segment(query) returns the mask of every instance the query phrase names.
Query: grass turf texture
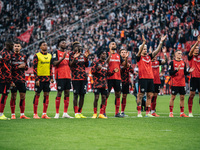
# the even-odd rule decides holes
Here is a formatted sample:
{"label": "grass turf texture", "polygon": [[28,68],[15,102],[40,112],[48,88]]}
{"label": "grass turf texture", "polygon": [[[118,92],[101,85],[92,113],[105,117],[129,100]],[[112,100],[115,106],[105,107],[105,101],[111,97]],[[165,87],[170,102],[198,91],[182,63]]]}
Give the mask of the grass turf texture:
{"label": "grass turf texture", "polygon": [[[170,96],[158,96],[157,103],[157,113],[162,117],[156,118],[136,118],[137,115],[135,98],[133,95],[128,95],[125,113],[129,116],[125,118],[114,118],[114,94],[111,94],[108,100],[107,113],[109,119],[91,119],[93,112],[93,102],[94,96],[92,92],[85,95],[85,101],[82,114],[88,117],[87,119],[48,119],[50,120],[41,119],[37,120],[33,119],[33,103],[34,91],[27,91],[25,115],[32,118],[29,120],[23,120],[19,119],[19,93],[16,102],[16,120],[4,121],[0,121],[0,150],[11,149],[80,149],[93,149],[91,150],[100,149],[138,149],[142,150],[151,149],[185,149],[196,150],[200,148],[199,138],[200,140],[200,107],[198,103],[198,95],[196,95],[194,99],[193,112],[194,118],[180,118],[179,115],[180,111],[179,104],[179,94],[175,100],[174,113],[175,118],[169,118],[169,102]],[[47,113],[50,117],[55,117],[55,102],[56,92],[50,92],[50,101]],[[74,116],[73,107],[73,94],[70,92],[70,102],[68,112],[68,114]],[[38,115],[41,116],[43,107],[43,97],[41,92],[38,108]],[[4,114],[8,117],[10,117],[10,93],[9,95]],[[188,94],[185,98],[185,113],[188,114],[188,105],[187,107]],[[62,96],[60,110],[60,117],[62,117],[63,109],[63,98]],[[100,98],[99,100],[98,113],[99,113]],[[143,111],[143,116],[146,114]]]}

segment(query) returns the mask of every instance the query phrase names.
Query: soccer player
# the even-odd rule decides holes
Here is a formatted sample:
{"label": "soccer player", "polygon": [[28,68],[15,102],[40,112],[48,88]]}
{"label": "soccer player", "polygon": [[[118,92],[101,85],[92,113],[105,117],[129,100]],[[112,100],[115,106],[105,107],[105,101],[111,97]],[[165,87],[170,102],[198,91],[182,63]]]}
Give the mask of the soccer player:
{"label": "soccer player", "polygon": [[5,43],[5,47],[4,49],[0,51],[0,92],[2,95],[1,94],[0,105],[0,120],[8,120],[11,118],[8,118],[3,114],[6,103],[7,98],[9,93],[10,86],[14,84],[12,81],[11,72],[11,56],[10,52],[12,51],[13,47],[13,42],[9,40],[8,39]]}
{"label": "soccer player", "polygon": [[[107,102],[107,100],[109,96],[110,92],[113,86],[115,93],[115,117],[123,117],[119,112],[120,102],[121,86],[121,74],[120,69],[118,72],[111,76],[110,76],[107,78],[108,82],[108,92],[106,100],[104,112],[106,110]],[[117,52],[116,54],[117,46],[115,42],[111,42],[109,45],[110,52],[108,52],[109,57],[108,57],[107,61],[109,66],[109,68],[111,72],[116,68],[120,68],[120,65],[125,66],[127,65],[127,59],[128,55],[127,53],[126,58],[124,61],[122,58]],[[106,113],[103,115],[106,116]]]}
{"label": "soccer player", "polygon": [[26,88],[25,81],[26,83],[25,76],[25,70],[29,69],[28,68],[27,63],[27,59],[25,55],[21,53],[20,52],[21,48],[22,48],[20,43],[19,42],[15,42],[14,45],[14,53],[11,54],[12,66],[11,72],[12,74],[12,78],[14,83],[12,87],[11,85],[11,98],[10,102],[11,114],[11,119],[16,119],[15,113],[15,109],[16,101],[17,91],[19,91],[20,95],[20,105],[19,103],[20,109],[20,119],[30,119],[30,118],[25,116],[24,114],[25,108],[25,102]]}
{"label": "soccer player", "polygon": [[155,110],[156,106],[157,96],[159,92],[161,82],[160,77],[159,70],[159,66],[165,64],[167,62],[166,47],[163,47],[163,51],[165,59],[163,60],[156,60],[156,58],[155,56],[152,60],[152,67],[154,78],[153,80],[154,84],[154,90],[151,102],[151,115],[156,116],[154,117],[158,117],[160,116],[156,114]]}
{"label": "soccer player", "polygon": [[154,117],[154,116],[150,114],[151,102],[151,98],[153,95],[154,86],[153,81],[154,78],[152,69],[151,60],[158,54],[161,49],[163,42],[166,38],[168,36],[161,36],[161,40],[156,50],[151,53],[147,54],[147,49],[146,40],[142,34],[142,38],[143,42],[142,45],[139,46],[139,50],[136,57],[139,70],[139,90],[137,98],[137,107],[138,113],[137,117],[142,117],[141,111],[141,107],[142,97],[143,97],[145,92],[147,93],[146,108],[146,117]]}
{"label": "soccer player", "polygon": [[57,44],[58,48],[58,49],[53,55],[53,59],[52,57],[53,64],[55,67],[55,77],[57,85],[57,96],[55,101],[56,109],[56,114],[54,118],[58,119],[59,117],[59,113],[60,101],[62,93],[63,90],[64,92],[64,110],[62,118],[74,118],[70,116],[69,116],[67,112],[69,103],[69,94],[71,87],[71,71],[69,65],[69,54],[70,53],[66,52],[65,53],[66,45],[65,39],[59,39]]}
{"label": "soccer player", "polygon": [[188,101],[189,117],[193,117],[192,110],[193,103],[193,99],[195,95],[196,89],[198,89],[199,95],[199,105],[200,103],[200,58],[199,47],[198,45],[200,41],[200,36],[198,36],[198,41],[196,41],[196,42],[192,47],[188,55],[189,65],[192,68],[194,68],[194,70],[191,74],[190,87],[190,93]]}
{"label": "soccer player", "polygon": [[[124,66],[120,66],[121,72],[122,89],[121,92],[122,90],[122,94],[121,109],[121,114],[124,118],[125,117],[125,113],[124,113],[126,105],[127,94],[129,94],[129,87],[130,83],[129,76],[129,72],[133,73],[134,72],[132,67],[129,63],[126,67]],[[125,60],[128,52],[127,51],[126,49],[121,49],[120,52],[120,56],[123,57],[121,58]]]}
{"label": "soccer player", "polygon": [[95,94],[94,103],[94,113],[92,118],[97,118],[97,105],[99,97],[99,93],[101,93],[102,101],[100,108],[100,113],[98,117],[99,118],[106,118],[108,117],[104,116],[104,111],[106,98],[107,92],[107,76],[110,76],[119,71],[119,68],[115,68],[111,73],[109,67],[108,69],[108,64],[106,62],[106,55],[107,57],[106,51],[102,50],[99,54],[100,55],[100,59],[94,62],[92,67],[91,72],[93,75],[94,85],[94,96]]}
{"label": "soccer player", "polygon": [[195,68],[190,68],[190,69],[187,73],[186,69],[186,65],[184,61],[182,59],[182,51],[180,50],[176,50],[175,53],[175,58],[174,60],[170,62],[169,67],[169,73],[171,77],[171,94],[172,92],[171,97],[169,105],[170,112],[169,117],[174,117],[173,115],[173,111],[174,101],[176,97],[176,94],[179,93],[180,95],[180,108],[181,114],[180,112],[180,117],[188,117],[188,116],[184,114],[184,105],[185,87],[185,75],[187,75],[193,71],[194,69]]}
{"label": "soccer player", "polygon": [[41,117],[41,118],[46,119],[51,119],[46,114],[49,102],[50,83],[50,82],[53,83],[54,82],[52,74],[52,58],[51,54],[47,53],[47,44],[45,41],[41,41],[39,44],[41,51],[35,54],[34,56],[33,65],[35,80],[35,95],[33,103],[34,114],[33,118],[37,119],[41,119],[40,118],[37,113],[38,103],[41,91],[43,90],[44,94],[43,109],[43,113]]}
{"label": "soccer player", "polygon": [[[84,101],[84,97],[86,93],[87,87],[86,82],[87,84],[87,76],[85,70],[86,66],[87,68],[89,64],[88,59],[89,53],[90,55],[89,50],[85,50],[85,54],[82,53],[82,47],[80,43],[76,41],[76,42],[73,43],[73,52],[70,53],[69,59],[70,59],[69,61],[72,74],[72,81],[74,97],[73,103],[74,105],[75,118],[87,118],[82,114],[82,109]],[[78,97],[79,95],[79,108],[77,105]]]}

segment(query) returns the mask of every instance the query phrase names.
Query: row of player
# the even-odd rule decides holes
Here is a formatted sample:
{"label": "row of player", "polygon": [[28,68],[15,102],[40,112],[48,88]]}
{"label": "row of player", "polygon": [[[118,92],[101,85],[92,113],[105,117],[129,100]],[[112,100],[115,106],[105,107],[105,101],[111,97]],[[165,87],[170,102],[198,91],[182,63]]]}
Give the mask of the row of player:
{"label": "row of player", "polygon": [[[84,54],[80,42],[74,42],[72,52],[65,52],[66,46],[65,39],[59,39],[57,43],[58,50],[52,55],[47,52],[47,43],[43,41],[39,43],[40,51],[34,55],[33,66],[35,81],[35,94],[33,102],[33,107],[34,113],[33,118],[40,119],[37,113],[38,103],[41,91],[44,93],[43,112],[41,118],[47,119],[51,118],[46,115],[49,102],[50,82],[54,82],[52,74],[52,66],[55,66],[55,77],[57,85],[57,96],[55,100],[56,114],[54,118],[59,118],[59,110],[62,92],[64,91],[64,107],[63,118],[73,118],[67,114],[69,102],[69,92],[71,88],[71,82],[72,80],[74,98],[73,101],[75,116],[75,118],[86,118],[82,113],[82,109],[84,102],[84,97],[86,93],[86,82],[87,78],[85,70],[89,64],[88,60],[89,52],[87,49]],[[124,111],[126,106],[126,98],[129,91],[129,72],[133,73],[133,69],[127,61],[128,53],[126,49],[121,49],[120,54],[116,53],[117,47],[115,42],[110,42],[109,47],[110,51],[108,53],[104,50],[100,51],[98,55],[99,59],[93,62],[91,70],[94,82],[94,113],[92,118],[107,118],[106,113],[107,100],[109,96],[110,92],[113,86],[115,93],[115,117],[124,117],[125,115]],[[21,47],[20,43],[15,42],[13,47],[13,41],[7,41],[5,44],[5,48],[0,53],[0,91],[2,94],[0,101],[0,119],[5,120],[9,119],[3,114],[6,103],[7,97],[9,93],[9,89],[11,89],[11,98],[10,102],[11,112],[11,119],[16,119],[15,114],[15,104],[17,92],[18,90],[20,94],[20,118],[25,119],[30,119],[24,115],[25,105],[25,95],[26,91],[25,82],[25,70],[27,69],[26,58],[20,51]],[[139,46],[139,50],[136,57],[139,71],[139,82],[137,98],[137,107],[138,113],[137,117],[142,117],[141,110],[141,102],[145,92],[147,97],[146,106],[146,117],[160,117],[155,112],[156,102],[159,91],[160,80],[159,77],[159,65],[167,63],[166,51],[163,50],[165,60],[156,60],[155,57],[161,50],[163,43],[167,36],[162,36],[157,49],[152,52],[147,53],[146,39],[142,36],[143,43]],[[193,118],[192,111],[192,105],[196,89],[200,90],[200,58],[198,45],[200,41],[200,35],[197,42],[192,47],[188,55],[190,67],[189,71],[187,71],[185,62],[182,59],[182,53],[180,50],[176,50],[174,60],[169,63],[169,73],[171,77],[171,87],[172,93],[169,106],[170,110],[169,117],[173,117],[173,112],[174,100],[178,92],[180,95],[180,117],[189,117],[184,114],[185,75],[191,73],[190,94],[188,102],[189,112],[189,116]],[[97,104],[100,92],[102,98],[99,115],[97,117]],[[121,113],[119,113],[120,101],[121,92],[123,93],[122,98]],[[122,82],[122,90],[120,85]]]}

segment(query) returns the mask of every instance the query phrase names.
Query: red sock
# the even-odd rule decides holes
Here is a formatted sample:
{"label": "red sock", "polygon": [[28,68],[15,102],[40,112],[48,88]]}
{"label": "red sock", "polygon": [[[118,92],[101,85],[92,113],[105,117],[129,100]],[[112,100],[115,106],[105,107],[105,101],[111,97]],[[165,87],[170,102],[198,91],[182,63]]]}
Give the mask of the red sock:
{"label": "red sock", "polygon": [[48,106],[49,102],[49,96],[44,96],[43,107],[43,113],[46,113],[47,111]]}
{"label": "red sock", "polygon": [[56,107],[56,113],[59,113],[60,101],[61,97],[56,97],[55,103]]}
{"label": "red sock", "polygon": [[152,99],[151,106],[151,110],[155,110],[156,106],[156,104],[157,96],[153,96]]}
{"label": "red sock", "polygon": [[78,106],[74,106],[74,112],[77,113],[78,113]]}
{"label": "red sock", "polygon": [[64,100],[64,113],[67,113],[69,104],[69,97],[65,97]]}
{"label": "red sock", "polygon": [[115,115],[119,113],[120,102],[120,98],[116,98],[115,113]]}
{"label": "red sock", "polygon": [[33,102],[34,114],[37,114],[38,103],[39,99],[40,96],[35,95],[34,101]]}
{"label": "red sock", "polygon": [[137,106],[138,114],[141,114],[141,106]]}
{"label": "red sock", "polygon": [[181,114],[182,113],[184,113],[184,107],[180,107]]}
{"label": "red sock", "polygon": [[0,101],[0,113],[3,113],[4,111],[5,106],[6,102],[8,96],[2,94]]}
{"label": "red sock", "polygon": [[15,112],[15,103],[16,99],[12,99],[11,97],[10,103],[11,113],[14,114]]}
{"label": "red sock", "polygon": [[146,110],[146,114],[149,114],[150,112],[151,107],[147,107]]}
{"label": "red sock", "polygon": [[126,98],[122,98],[121,111],[122,112],[126,111],[125,110],[126,104]]}
{"label": "red sock", "polygon": [[104,114],[105,105],[101,105],[100,112],[100,114]]}
{"label": "red sock", "polygon": [[107,102],[107,98],[106,98],[104,110],[104,113],[106,113]]}
{"label": "red sock", "polygon": [[97,108],[94,107],[94,114],[97,114]]}
{"label": "red sock", "polygon": [[169,106],[170,112],[171,113],[173,113],[173,106]]}
{"label": "red sock", "polygon": [[20,99],[20,113],[24,113],[25,109],[25,99]]}
{"label": "red sock", "polygon": [[192,96],[191,98],[190,96],[188,100],[188,105],[189,113],[192,113],[193,100]]}

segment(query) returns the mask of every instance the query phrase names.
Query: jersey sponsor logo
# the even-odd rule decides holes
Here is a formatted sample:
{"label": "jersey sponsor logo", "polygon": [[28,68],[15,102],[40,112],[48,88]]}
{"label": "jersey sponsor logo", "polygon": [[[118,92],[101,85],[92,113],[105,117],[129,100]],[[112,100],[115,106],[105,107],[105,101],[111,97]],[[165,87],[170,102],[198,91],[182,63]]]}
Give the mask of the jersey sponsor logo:
{"label": "jersey sponsor logo", "polygon": [[158,65],[154,66],[151,67],[153,68],[158,68],[160,66]]}
{"label": "jersey sponsor logo", "polygon": [[110,59],[110,62],[120,62],[120,60],[116,59]]}
{"label": "jersey sponsor logo", "polygon": [[48,59],[48,57],[43,57],[46,59]]}
{"label": "jersey sponsor logo", "polygon": [[200,60],[197,60],[196,58],[192,59],[197,62],[200,62]]}
{"label": "jersey sponsor logo", "polygon": [[79,62],[83,62],[85,60],[83,59],[78,59]]}
{"label": "jersey sponsor logo", "polygon": [[12,58],[12,60],[15,60],[15,58]]}
{"label": "jersey sponsor logo", "polygon": [[147,63],[151,62],[150,61],[150,59],[148,60],[144,60],[146,59],[142,58],[143,61]]}
{"label": "jersey sponsor logo", "polygon": [[[185,67],[180,67],[181,70],[185,69],[183,68]],[[175,70],[178,70],[178,67],[175,67]]]}
{"label": "jersey sponsor logo", "polygon": [[12,64],[23,64],[25,62],[12,62]]}
{"label": "jersey sponsor logo", "polygon": [[[51,62],[42,62],[41,60],[41,64],[49,64]],[[46,58],[45,57],[45,59],[46,59]]]}
{"label": "jersey sponsor logo", "polygon": [[107,70],[107,68],[105,67],[100,68],[103,70]]}

